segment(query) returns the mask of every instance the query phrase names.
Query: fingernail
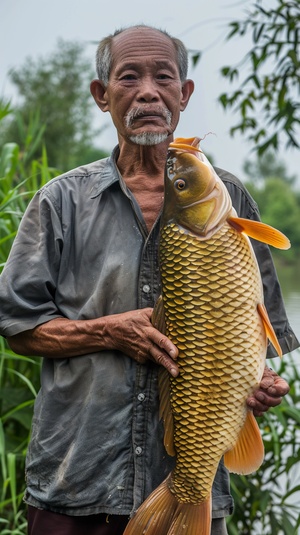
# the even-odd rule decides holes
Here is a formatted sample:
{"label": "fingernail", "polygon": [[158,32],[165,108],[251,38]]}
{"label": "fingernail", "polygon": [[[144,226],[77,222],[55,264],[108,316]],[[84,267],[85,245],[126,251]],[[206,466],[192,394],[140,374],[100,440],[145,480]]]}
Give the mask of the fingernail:
{"label": "fingernail", "polygon": [[178,370],[176,368],[172,368],[171,367],[170,372],[173,377],[177,377],[178,373]]}

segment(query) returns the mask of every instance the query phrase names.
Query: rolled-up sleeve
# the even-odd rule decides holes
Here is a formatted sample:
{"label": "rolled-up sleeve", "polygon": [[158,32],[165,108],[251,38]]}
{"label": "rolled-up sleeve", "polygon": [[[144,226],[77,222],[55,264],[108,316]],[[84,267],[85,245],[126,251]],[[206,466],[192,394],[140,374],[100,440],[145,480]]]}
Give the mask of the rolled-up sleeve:
{"label": "rolled-up sleeve", "polygon": [[62,316],[55,303],[55,294],[60,262],[60,258],[63,241],[62,225],[58,213],[45,192],[38,192],[29,205],[23,217],[18,232],[8,259],[0,278],[0,334],[4,336],[11,336],[35,327],[52,319]]}

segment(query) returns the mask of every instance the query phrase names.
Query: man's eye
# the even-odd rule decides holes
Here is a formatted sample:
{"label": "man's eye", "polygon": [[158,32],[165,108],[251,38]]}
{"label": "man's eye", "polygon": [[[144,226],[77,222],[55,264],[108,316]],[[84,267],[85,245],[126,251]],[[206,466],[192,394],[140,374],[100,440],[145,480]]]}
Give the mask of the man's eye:
{"label": "man's eye", "polygon": [[158,74],[157,77],[158,79],[162,79],[162,80],[166,79],[170,79],[172,78],[171,75],[163,73],[162,74]]}
{"label": "man's eye", "polygon": [[121,76],[120,79],[123,80],[134,80],[136,79],[136,75],[132,74],[128,74]]}

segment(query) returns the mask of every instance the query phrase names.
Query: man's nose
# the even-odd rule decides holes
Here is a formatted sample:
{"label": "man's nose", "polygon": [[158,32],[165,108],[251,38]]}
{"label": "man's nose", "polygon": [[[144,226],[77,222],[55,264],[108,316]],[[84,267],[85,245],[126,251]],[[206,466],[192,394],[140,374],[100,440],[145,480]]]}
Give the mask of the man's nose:
{"label": "man's nose", "polygon": [[156,81],[149,77],[142,79],[141,81],[138,94],[137,97],[140,102],[157,102],[159,99],[159,95],[157,86],[155,82]]}

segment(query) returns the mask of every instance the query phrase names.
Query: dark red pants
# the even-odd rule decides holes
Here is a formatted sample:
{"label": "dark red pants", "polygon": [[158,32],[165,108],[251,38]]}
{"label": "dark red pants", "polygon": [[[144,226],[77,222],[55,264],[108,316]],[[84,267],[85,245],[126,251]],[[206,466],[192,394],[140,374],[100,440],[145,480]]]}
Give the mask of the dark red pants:
{"label": "dark red pants", "polygon": [[69,516],[35,508],[28,505],[28,535],[122,535],[129,520],[128,516],[120,515],[114,515],[100,514],[83,517]]}
{"label": "dark red pants", "polygon": [[[120,515],[111,515],[101,514],[83,517],[70,516],[59,514],[44,510],[40,510],[30,506],[28,508],[28,535],[122,535],[128,522],[128,516]],[[227,532],[225,519],[213,519],[211,531],[211,535],[227,535]]]}

